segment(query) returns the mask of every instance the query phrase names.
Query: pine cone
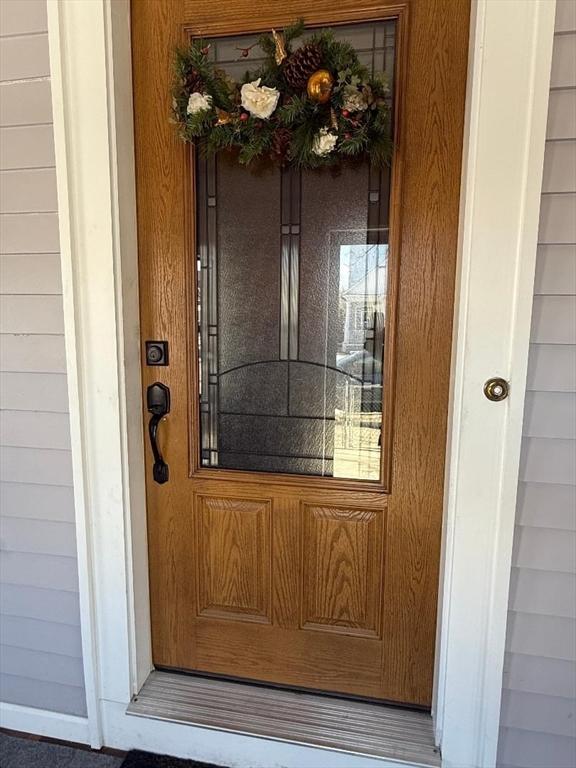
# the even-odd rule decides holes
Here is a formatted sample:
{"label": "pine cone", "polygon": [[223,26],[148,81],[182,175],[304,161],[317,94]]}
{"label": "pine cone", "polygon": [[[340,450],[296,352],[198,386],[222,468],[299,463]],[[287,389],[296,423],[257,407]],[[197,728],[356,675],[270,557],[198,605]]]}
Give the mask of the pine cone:
{"label": "pine cone", "polygon": [[278,127],[275,131],[272,137],[271,150],[272,155],[277,159],[283,161],[286,159],[290,146],[292,135],[290,130],[285,127]]}
{"label": "pine cone", "polygon": [[197,70],[193,69],[186,74],[184,81],[184,85],[188,93],[191,94],[197,92],[203,93],[203,83],[202,79]]}
{"label": "pine cone", "polygon": [[304,90],[311,75],[320,68],[322,61],[322,54],[319,46],[312,44],[306,44],[294,52],[286,61],[284,67],[284,77],[289,86],[295,90]]}

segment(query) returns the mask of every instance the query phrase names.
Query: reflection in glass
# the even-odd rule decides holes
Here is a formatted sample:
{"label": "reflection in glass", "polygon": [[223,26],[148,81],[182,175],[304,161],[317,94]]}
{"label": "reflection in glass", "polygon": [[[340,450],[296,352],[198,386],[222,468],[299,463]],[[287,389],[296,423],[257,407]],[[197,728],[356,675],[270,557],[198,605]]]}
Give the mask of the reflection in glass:
{"label": "reflection in glass", "polygon": [[[389,170],[373,171],[365,164],[343,166],[339,173],[266,168],[255,174],[225,156],[209,160],[200,156],[196,161],[196,180],[201,451],[201,466],[370,480],[380,478],[384,341],[388,246]],[[372,67],[393,72],[395,21],[338,27],[338,36],[349,39]],[[219,38],[210,50],[222,66],[233,69],[238,48],[247,45],[245,38]]]}
{"label": "reflection in glass", "polygon": [[[340,261],[333,266],[339,269],[339,344],[336,353],[335,367],[340,372],[337,378],[335,396],[334,477],[378,479],[380,471],[382,414],[382,386],[388,245],[383,244],[339,245],[337,257]],[[331,363],[327,358],[326,371]]]}

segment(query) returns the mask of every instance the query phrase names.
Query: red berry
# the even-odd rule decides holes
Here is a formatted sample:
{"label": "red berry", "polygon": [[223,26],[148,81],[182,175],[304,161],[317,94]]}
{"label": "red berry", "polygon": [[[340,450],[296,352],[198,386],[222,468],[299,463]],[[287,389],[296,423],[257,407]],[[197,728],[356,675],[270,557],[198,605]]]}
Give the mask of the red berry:
{"label": "red berry", "polygon": [[342,115],[344,118],[348,118],[350,113],[349,112],[349,111],[345,109],[343,110],[342,111]]}
{"label": "red berry", "polygon": [[240,115],[240,120],[244,121],[248,120],[249,116],[246,112],[242,112]]}
{"label": "red berry", "polygon": [[347,140],[349,140],[351,138],[351,134],[347,132],[347,133],[344,134],[344,138]]}

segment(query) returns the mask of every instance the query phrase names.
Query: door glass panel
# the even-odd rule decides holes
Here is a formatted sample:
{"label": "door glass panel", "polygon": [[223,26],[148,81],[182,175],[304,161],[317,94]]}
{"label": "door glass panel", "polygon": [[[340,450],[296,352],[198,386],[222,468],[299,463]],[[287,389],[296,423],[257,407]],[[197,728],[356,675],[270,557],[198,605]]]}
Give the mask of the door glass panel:
{"label": "door glass panel", "polygon": [[[246,169],[224,153],[210,160],[196,154],[196,189],[200,402],[200,463],[206,467],[376,480],[380,477],[385,342],[390,170],[371,170],[368,164],[345,165],[336,172],[272,168]],[[394,58],[395,20],[335,28],[336,37],[352,41],[365,65],[388,74],[392,99]],[[212,39],[209,54],[236,77],[259,64],[257,47],[251,49],[250,59],[239,62],[239,49],[247,49],[257,40],[253,36]]]}

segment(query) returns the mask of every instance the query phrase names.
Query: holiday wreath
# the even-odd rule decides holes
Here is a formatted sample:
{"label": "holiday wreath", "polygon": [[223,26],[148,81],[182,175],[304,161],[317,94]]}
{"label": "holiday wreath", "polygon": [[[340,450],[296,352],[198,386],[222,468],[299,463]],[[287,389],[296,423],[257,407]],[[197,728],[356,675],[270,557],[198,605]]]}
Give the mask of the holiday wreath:
{"label": "holiday wreath", "polygon": [[[293,49],[293,42],[303,34],[304,22],[300,21],[283,31],[260,36],[258,43],[264,54],[264,63],[256,72],[247,72],[240,83],[233,80],[209,58],[210,46],[199,40],[192,41],[189,47],[176,52],[176,74],[173,95],[173,114],[183,140],[199,144],[209,155],[226,149],[237,150],[240,164],[249,164],[255,160],[269,158],[283,165],[292,164],[304,168],[315,168],[340,163],[344,159],[369,159],[376,167],[389,163],[392,150],[387,80],[384,74],[371,75],[350,44],[336,40],[331,30],[320,30],[303,41],[299,47]],[[248,58],[251,48],[241,49],[241,57]]]}

